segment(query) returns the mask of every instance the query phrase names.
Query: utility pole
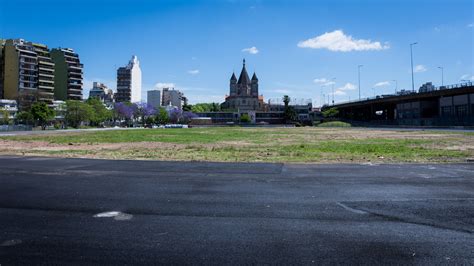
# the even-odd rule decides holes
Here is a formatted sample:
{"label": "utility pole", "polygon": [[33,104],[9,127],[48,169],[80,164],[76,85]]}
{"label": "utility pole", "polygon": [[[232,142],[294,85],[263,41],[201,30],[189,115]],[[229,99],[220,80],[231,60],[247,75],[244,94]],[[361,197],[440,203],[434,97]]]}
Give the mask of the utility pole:
{"label": "utility pole", "polygon": [[412,92],[414,92],[415,91],[414,86],[414,76],[413,61],[413,54],[412,49],[413,51],[412,47],[418,43],[416,42],[412,43],[410,45],[411,63],[412,77]]}
{"label": "utility pole", "polygon": [[441,86],[444,86],[444,67],[439,66],[438,68],[441,69]]}
{"label": "utility pole", "polygon": [[337,79],[335,77],[331,79],[332,83],[332,105],[334,105],[334,89],[335,81],[333,80]]}
{"label": "utility pole", "polygon": [[358,82],[359,96],[359,100],[361,100],[361,92],[360,77],[360,68],[364,65],[358,65]]}
{"label": "utility pole", "polygon": [[395,82],[395,95],[397,92],[398,88],[398,84],[397,80],[391,80]]}
{"label": "utility pole", "polygon": [[324,104],[325,97],[324,92],[324,87],[326,86],[322,85],[321,84],[320,98],[321,102],[321,106],[325,105]]}

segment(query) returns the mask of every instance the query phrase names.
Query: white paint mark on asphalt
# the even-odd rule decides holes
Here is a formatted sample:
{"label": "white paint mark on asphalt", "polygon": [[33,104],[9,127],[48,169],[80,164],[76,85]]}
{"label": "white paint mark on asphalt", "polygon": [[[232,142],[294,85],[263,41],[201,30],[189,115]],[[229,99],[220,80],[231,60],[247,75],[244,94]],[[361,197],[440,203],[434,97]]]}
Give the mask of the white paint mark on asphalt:
{"label": "white paint mark on asphalt", "polygon": [[343,208],[348,211],[359,214],[367,214],[367,212],[360,210],[352,208],[342,203],[338,202],[337,201],[337,205],[341,206]]}
{"label": "white paint mark on asphalt", "polygon": [[366,163],[361,163],[361,165],[368,166],[378,166],[380,165],[375,163],[369,162],[364,162]]}
{"label": "white paint mark on asphalt", "polygon": [[23,242],[19,239],[11,239],[13,240],[8,240],[1,243],[0,246],[5,247],[9,246],[13,246],[21,244]]}
{"label": "white paint mark on asphalt", "polygon": [[106,218],[118,216],[121,213],[116,211],[110,211],[112,212],[107,212],[99,213],[94,215],[95,218],[104,218],[104,217]]}
{"label": "white paint mark on asphalt", "polygon": [[118,221],[128,220],[132,219],[133,215],[132,214],[128,214],[116,211],[111,211],[109,212],[105,212],[96,214],[92,217],[99,218],[114,218],[114,220],[120,220]]}
{"label": "white paint mark on asphalt", "polygon": [[428,179],[433,177],[432,176],[428,174],[420,174],[418,175],[422,178]]}

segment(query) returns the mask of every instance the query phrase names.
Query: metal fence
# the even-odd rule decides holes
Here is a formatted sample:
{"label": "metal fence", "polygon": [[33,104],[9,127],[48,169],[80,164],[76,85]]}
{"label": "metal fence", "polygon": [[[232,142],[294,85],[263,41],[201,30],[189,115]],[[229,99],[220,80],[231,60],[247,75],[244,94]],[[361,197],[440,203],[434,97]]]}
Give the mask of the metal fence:
{"label": "metal fence", "polygon": [[30,125],[0,125],[0,132],[11,131],[30,131],[34,128]]}

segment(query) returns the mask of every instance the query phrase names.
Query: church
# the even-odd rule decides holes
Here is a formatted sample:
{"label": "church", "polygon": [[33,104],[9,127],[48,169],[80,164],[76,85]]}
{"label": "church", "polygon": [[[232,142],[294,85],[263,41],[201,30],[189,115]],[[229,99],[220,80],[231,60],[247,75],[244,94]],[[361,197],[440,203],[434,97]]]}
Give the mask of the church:
{"label": "church", "polygon": [[221,108],[227,110],[234,110],[238,112],[247,111],[264,111],[265,105],[263,100],[263,96],[259,95],[258,86],[258,79],[255,73],[253,74],[252,79],[250,79],[246,69],[245,59],[243,59],[243,65],[238,81],[234,72],[230,79],[230,90],[229,95],[226,95],[225,102],[221,104]]}

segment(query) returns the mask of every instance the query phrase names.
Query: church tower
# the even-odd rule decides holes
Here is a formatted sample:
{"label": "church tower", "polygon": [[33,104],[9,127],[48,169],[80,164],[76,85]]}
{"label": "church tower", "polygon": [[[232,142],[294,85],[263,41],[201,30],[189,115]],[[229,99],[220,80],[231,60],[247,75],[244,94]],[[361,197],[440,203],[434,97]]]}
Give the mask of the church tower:
{"label": "church tower", "polygon": [[258,96],[258,79],[255,72],[254,73],[251,80],[251,95],[254,96]]}
{"label": "church tower", "polygon": [[237,93],[237,79],[235,75],[235,73],[233,73],[230,80],[230,96],[235,96]]}
{"label": "church tower", "polygon": [[250,96],[251,91],[250,88],[250,79],[247,72],[245,63],[245,59],[243,59],[243,65],[242,70],[239,77],[237,84],[237,94],[243,96]]}

